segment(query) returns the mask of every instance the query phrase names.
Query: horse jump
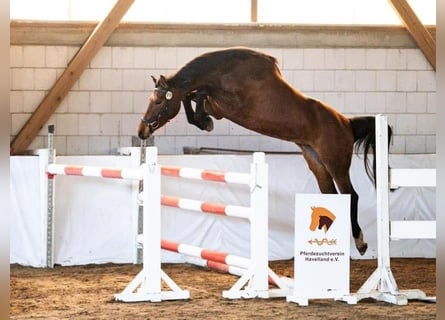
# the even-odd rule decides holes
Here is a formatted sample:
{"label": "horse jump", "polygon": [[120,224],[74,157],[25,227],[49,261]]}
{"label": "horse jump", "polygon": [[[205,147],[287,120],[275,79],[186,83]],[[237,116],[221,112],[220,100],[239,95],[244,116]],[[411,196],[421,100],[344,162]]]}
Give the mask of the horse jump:
{"label": "horse jump", "polygon": [[388,169],[388,131],[387,118],[381,115],[376,115],[376,153],[377,161],[376,165],[377,173],[377,216],[378,266],[374,272],[356,293],[352,297],[348,302],[354,304],[363,299],[368,298],[373,298],[377,300],[399,305],[406,305],[410,299],[436,301],[436,297],[427,297],[423,291],[415,289],[413,290],[399,290],[390,266],[390,240],[415,239],[436,239],[436,221],[391,221],[389,214],[389,192],[392,187],[436,187],[436,169]]}
{"label": "horse jump", "polygon": [[[190,262],[202,265],[203,261],[196,260],[204,257],[208,267],[240,275],[239,279],[231,289],[223,292],[223,296],[229,298],[250,298],[259,297],[266,298],[274,296],[286,296],[289,283],[283,278],[278,277],[268,266],[268,220],[267,216],[268,200],[267,165],[264,161],[264,153],[255,153],[250,173],[237,173],[187,168],[180,168],[158,165],[156,148],[146,148],[147,161],[138,168],[121,168],[90,166],[83,166],[49,163],[46,167],[47,181],[52,181],[56,175],[100,177],[100,178],[125,179],[142,181],[144,186],[143,191],[138,196],[138,200],[143,203],[144,218],[143,223],[143,234],[138,236],[138,241],[143,244],[143,269],[125,289],[122,293],[115,295],[116,300],[127,301],[157,301],[189,298],[189,291],[180,289],[160,268],[160,249],[179,251],[179,246],[172,247],[172,241],[160,240],[160,209],[161,205],[169,206],[208,213],[231,216],[249,220],[251,225],[251,259],[220,253],[209,250],[202,250],[204,256],[193,258],[193,254],[186,259]],[[219,204],[163,195],[160,194],[160,177],[162,175],[227,183],[243,184],[249,187],[251,196],[251,203],[249,207]],[[166,282],[171,291],[161,291],[161,280]],[[180,248],[188,248],[187,252],[179,252],[189,254],[192,246],[181,245]],[[269,283],[275,284],[280,289],[269,289]],[[198,252],[200,248],[194,248],[192,252]]]}
{"label": "horse jump", "polygon": [[[174,207],[206,213],[230,216],[249,220],[251,224],[251,255],[250,259],[219,252],[185,244],[181,244],[167,240],[161,240],[161,248],[187,256],[186,261],[196,264],[202,265],[241,276],[231,289],[223,292],[223,296],[230,299],[259,297],[263,298],[285,296],[288,292],[285,280],[277,276],[268,266],[268,235],[267,211],[268,205],[267,166],[264,161],[264,153],[254,153],[254,160],[249,174],[243,173],[222,172],[190,168],[182,168],[167,166],[160,166],[161,175],[217,182],[243,184],[249,187],[251,196],[250,207],[246,207],[205,202],[201,201],[163,195],[160,196],[161,205]],[[277,285],[280,289],[269,289],[269,282]],[[148,254],[144,248],[144,257]],[[151,206],[151,202],[143,206]]]}

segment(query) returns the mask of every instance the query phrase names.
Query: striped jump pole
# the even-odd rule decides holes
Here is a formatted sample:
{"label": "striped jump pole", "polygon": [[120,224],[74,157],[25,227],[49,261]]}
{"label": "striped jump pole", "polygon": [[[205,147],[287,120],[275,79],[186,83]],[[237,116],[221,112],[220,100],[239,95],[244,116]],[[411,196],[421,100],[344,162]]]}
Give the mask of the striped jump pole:
{"label": "striped jump pole", "polygon": [[[247,258],[234,255],[228,253],[211,250],[163,239],[161,242],[161,248],[164,250],[181,254],[187,263],[196,265],[201,267],[205,267],[219,272],[231,274],[237,276],[242,276],[246,271],[251,263],[251,260]],[[293,286],[293,280],[286,277],[279,277],[281,281],[286,281],[288,286]],[[268,279],[269,284],[277,285],[273,277],[269,276]]]}
{"label": "striped jump pole", "polygon": [[167,240],[161,240],[161,248],[165,250],[175,252],[186,255],[190,256],[220,263],[244,269],[248,269],[251,265],[251,261],[250,259],[222,252],[201,248],[199,247]]}
{"label": "striped jump pole", "polygon": [[213,203],[194,200],[183,198],[161,195],[161,204],[165,206],[169,206],[174,207],[195,211],[199,211],[205,213],[210,213],[229,216],[247,219],[250,219],[251,208],[240,206],[230,205],[226,205],[218,203]]}
{"label": "striped jump pole", "polygon": [[95,166],[79,166],[63,164],[49,164],[47,168],[47,173],[50,175],[56,175],[79,176],[97,177],[106,178],[118,179],[143,180],[143,168],[110,168]]}
{"label": "striped jump pole", "polygon": [[[223,215],[240,218],[246,219],[250,219],[251,213],[251,208],[242,206],[230,205],[200,201],[186,198],[182,198],[173,196],[161,195],[161,205],[166,206],[173,207],[193,211],[205,213],[209,213],[219,215]],[[143,197],[143,191],[138,198],[141,201]]]}
{"label": "striped jump pole", "polygon": [[194,257],[186,255],[182,255],[186,263],[195,265],[201,267],[207,268],[218,272],[230,274],[235,276],[239,276],[239,277],[243,275],[245,271],[245,269],[218,262],[210,260],[206,260],[201,258]]}
{"label": "striped jump pole", "polygon": [[242,184],[249,185],[251,176],[247,173],[240,173],[226,172],[210,170],[191,168],[176,167],[170,166],[161,166],[161,175],[177,177],[192,179],[201,180],[220,182],[230,183],[235,184]]}

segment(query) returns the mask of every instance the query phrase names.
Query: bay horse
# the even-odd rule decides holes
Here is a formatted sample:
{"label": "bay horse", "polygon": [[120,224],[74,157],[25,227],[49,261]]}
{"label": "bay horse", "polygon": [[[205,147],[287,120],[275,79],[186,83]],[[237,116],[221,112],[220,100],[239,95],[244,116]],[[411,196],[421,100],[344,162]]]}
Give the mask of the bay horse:
{"label": "bay horse", "polygon": [[[351,183],[349,172],[354,145],[358,149],[363,146],[365,169],[370,179],[375,183],[375,156],[372,167],[368,160],[368,153],[375,150],[375,120],[374,116],[346,117],[327,104],[305,95],[285,81],[274,57],[248,48],[238,47],[205,53],[195,58],[171,75],[154,78],[155,88],[149,99],[147,109],[138,126],[138,136],[142,139],[146,139],[178,114],[182,102],[184,106],[188,122],[203,130],[211,131],[213,127],[212,117],[216,119],[225,118],[241,126],[261,134],[296,143],[300,148],[309,168],[314,174],[321,193],[342,193],[351,195],[351,210],[350,214],[352,233],[358,252],[363,255],[368,248],[358,221],[358,196]],[[193,111],[192,101],[197,103]]]}

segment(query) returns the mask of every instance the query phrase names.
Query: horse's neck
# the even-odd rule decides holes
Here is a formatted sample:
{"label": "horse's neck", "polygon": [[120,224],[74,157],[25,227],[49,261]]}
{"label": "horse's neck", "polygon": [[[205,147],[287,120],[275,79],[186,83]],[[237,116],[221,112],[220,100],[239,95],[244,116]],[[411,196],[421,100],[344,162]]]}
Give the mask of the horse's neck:
{"label": "horse's neck", "polygon": [[172,85],[181,90],[186,94],[190,93],[192,91],[199,89],[205,85],[207,81],[205,74],[197,70],[190,71],[188,64],[186,66],[180,69],[173,75],[171,77],[169,81]]}

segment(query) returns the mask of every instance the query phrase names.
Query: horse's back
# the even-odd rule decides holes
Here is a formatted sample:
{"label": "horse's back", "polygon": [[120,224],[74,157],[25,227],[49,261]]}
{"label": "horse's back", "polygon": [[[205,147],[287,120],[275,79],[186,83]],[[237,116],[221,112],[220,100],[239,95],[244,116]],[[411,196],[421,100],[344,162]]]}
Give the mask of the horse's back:
{"label": "horse's back", "polygon": [[173,86],[186,87],[192,84],[198,85],[202,83],[207,86],[217,85],[219,86],[228,81],[236,83],[255,81],[261,81],[278,71],[276,58],[248,48],[238,47],[220,50],[207,52],[193,59],[171,76],[169,80]]}
{"label": "horse's back", "polygon": [[207,52],[202,55],[197,57],[196,59],[203,59],[214,60],[213,63],[219,63],[224,64],[224,62],[229,61],[244,62],[247,60],[252,59],[258,61],[262,61],[265,63],[274,64],[278,61],[274,57],[258,51],[251,49],[243,47],[236,47],[215,51]]}

